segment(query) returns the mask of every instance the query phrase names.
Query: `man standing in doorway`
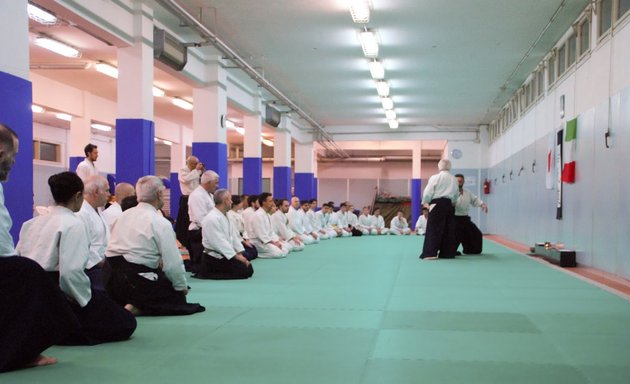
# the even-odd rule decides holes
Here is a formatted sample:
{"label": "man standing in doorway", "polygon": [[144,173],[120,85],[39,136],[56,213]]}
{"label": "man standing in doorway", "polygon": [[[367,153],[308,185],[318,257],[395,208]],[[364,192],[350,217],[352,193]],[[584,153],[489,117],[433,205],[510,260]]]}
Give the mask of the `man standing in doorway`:
{"label": "man standing in doorway", "polygon": [[89,144],[85,146],[84,151],[86,158],[78,164],[75,172],[81,179],[84,183],[88,177],[98,175],[98,170],[94,164],[98,157],[98,147],[93,144]]}

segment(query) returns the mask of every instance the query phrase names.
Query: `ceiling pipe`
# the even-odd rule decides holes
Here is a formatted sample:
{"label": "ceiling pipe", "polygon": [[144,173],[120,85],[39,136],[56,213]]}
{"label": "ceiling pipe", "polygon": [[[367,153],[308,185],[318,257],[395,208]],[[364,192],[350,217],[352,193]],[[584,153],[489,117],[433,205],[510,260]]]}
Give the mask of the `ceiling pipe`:
{"label": "ceiling pipe", "polygon": [[233,50],[204,25],[199,21],[175,0],[155,0],[161,5],[169,11],[183,19],[200,34],[203,39],[210,43],[237,66],[251,77],[255,81],[310,124],[316,131],[317,140],[322,146],[331,151],[340,157],[348,157],[347,153],[335,143],[331,136],[325,131],[323,126],[321,125],[267,80]]}

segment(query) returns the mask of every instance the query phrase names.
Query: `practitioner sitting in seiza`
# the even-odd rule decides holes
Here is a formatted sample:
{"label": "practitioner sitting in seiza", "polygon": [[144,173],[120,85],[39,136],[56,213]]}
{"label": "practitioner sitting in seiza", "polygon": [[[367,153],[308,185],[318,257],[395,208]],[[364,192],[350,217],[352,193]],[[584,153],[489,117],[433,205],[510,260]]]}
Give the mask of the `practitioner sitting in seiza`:
{"label": "practitioner sitting in seiza", "polygon": [[204,311],[204,307],[198,304],[185,302],[188,290],[183,261],[176,244],[175,234],[170,223],[159,212],[164,203],[163,196],[164,186],[160,178],[153,176],[143,176],[136,184],[136,193],[139,205],[126,210],[116,222],[113,228],[109,245],[105,254],[112,273],[105,280],[106,289],[112,298],[136,315],[187,315]]}
{"label": "practitioner sitting in seiza", "polygon": [[289,228],[289,220],[287,216],[287,213],[289,209],[289,204],[287,199],[279,199],[276,201],[277,211],[271,215],[271,219],[273,230],[280,239],[284,247],[286,246],[289,252],[295,252],[304,250],[305,245],[300,236],[298,235]]}
{"label": "practitioner sitting in seiza", "polygon": [[232,208],[226,213],[231,226],[235,229],[238,238],[244,248],[243,255],[250,261],[256,259],[258,255],[257,249],[249,240],[249,235],[245,230],[245,224],[242,215],[243,201],[246,201],[246,197],[242,198],[236,195],[232,196]]}
{"label": "practitioner sitting in seiza", "polygon": [[[12,226],[12,220],[5,204],[3,184],[0,183],[0,306],[3,312],[0,318],[0,373],[17,369],[49,365],[57,363],[57,358],[41,355],[42,352],[54,344],[63,340],[70,334],[79,328],[79,324],[65,297],[58,287],[58,283],[53,283],[38,263],[25,257],[17,256],[12,236],[9,231]],[[0,124],[0,182],[7,180],[18,151],[19,143],[17,134],[7,126]],[[24,161],[30,163],[31,159],[25,156]],[[27,141],[25,145],[32,145]]]}
{"label": "practitioner sitting in seiza", "polygon": [[68,299],[71,307],[80,324],[80,329],[64,340],[62,344],[77,345],[92,345],[106,342],[127,340],[136,329],[136,321],[132,314],[113,301],[103,292],[91,289],[90,282],[85,270],[88,263],[89,245],[88,234],[84,224],[74,213],[79,211],[83,202],[83,182],[74,172],[63,172],[49,177],[48,183],[56,205],[48,215],[39,216],[23,224],[17,249],[19,254],[37,261],[48,273],[49,277],[57,283]]}
{"label": "practitioner sitting in seiza", "polygon": [[250,262],[243,255],[244,249],[236,230],[230,223],[226,215],[231,208],[232,198],[229,192],[225,189],[218,189],[214,194],[215,207],[201,221],[202,235],[202,241],[204,249],[201,259],[201,265],[194,277],[204,279],[246,279],[252,276],[254,272]]}
{"label": "practitioner sitting in seiza", "polygon": [[415,226],[416,235],[425,235],[428,217],[429,213],[429,209],[425,207],[422,207],[422,214],[419,216]]}
{"label": "practitioner sitting in seiza", "polygon": [[389,228],[385,227],[384,217],[380,214],[380,208],[375,208],[371,223],[372,223],[373,228],[371,234],[374,235],[384,235],[388,234],[389,230]]}
{"label": "practitioner sitting in seiza", "polygon": [[334,238],[341,235],[341,229],[332,226],[331,221],[332,215],[333,205],[329,203],[324,203],[321,210],[315,213],[316,220],[320,221],[319,222],[319,226],[323,232],[327,234],[329,238]]}
{"label": "practitioner sitting in seiza", "polygon": [[373,227],[372,224],[372,217],[369,213],[369,207],[366,206],[362,208],[362,212],[358,219],[358,224],[357,228],[364,234],[362,235],[368,235],[372,234]]}

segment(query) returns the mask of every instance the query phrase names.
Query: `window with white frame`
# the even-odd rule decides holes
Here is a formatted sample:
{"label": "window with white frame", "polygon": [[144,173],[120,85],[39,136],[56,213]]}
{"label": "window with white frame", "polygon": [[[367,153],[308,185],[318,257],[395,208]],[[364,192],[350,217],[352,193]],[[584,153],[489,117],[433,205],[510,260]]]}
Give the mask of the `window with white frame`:
{"label": "window with white frame", "polygon": [[590,33],[591,29],[590,22],[590,18],[587,17],[578,24],[578,30],[579,52],[579,57],[581,57],[585,54],[590,50]]}
{"label": "window with white frame", "polygon": [[618,20],[624,17],[626,13],[630,12],[630,0],[618,0],[617,11],[617,20]]}
{"label": "window with white frame", "polygon": [[612,20],[613,0],[599,0],[597,7],[598,23],[598,36],[600,37],[607,33],[610,29],[612,25]]}

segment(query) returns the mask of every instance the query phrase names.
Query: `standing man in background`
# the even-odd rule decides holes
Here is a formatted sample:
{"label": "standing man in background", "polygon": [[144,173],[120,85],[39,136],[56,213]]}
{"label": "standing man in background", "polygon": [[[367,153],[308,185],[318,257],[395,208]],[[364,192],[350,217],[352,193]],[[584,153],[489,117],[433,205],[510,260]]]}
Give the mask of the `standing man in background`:
{"label": "standing man in background", "polygon": [[179,203],[179,209],[176,221],[175,228],[177,240],[190,251],[191,246],[188,237],[188,233],[190,222],[188,210],[188,199],[193,190],[199,186],[200,182],[200,177],[204,170],[204,164],[200,163],[197,157],[193,156],[189,156],[186,161],[186,166],[179,171],[178,178],[180,185],[181,195]]}
{"label": "standing man in background", "polygon": [[84,152],[86,157],[83,161],[79,163],[76,169],[76,174],[80,177],[83,182],[85,182],[89,176],[93,176],[98,175],[98,171],[94,163],[98,157],[98,147],[90,143],[84,147]]}

